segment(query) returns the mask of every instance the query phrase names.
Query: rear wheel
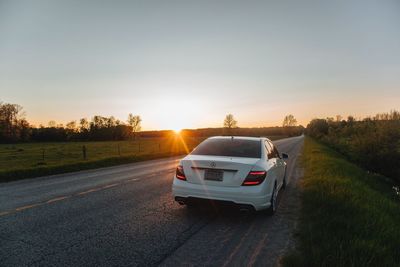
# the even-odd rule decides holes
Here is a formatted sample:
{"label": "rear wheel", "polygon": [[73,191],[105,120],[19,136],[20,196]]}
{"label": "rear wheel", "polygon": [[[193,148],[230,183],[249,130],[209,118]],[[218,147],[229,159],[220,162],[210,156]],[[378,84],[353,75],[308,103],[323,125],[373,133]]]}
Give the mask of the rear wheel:
{"label": "rear wheel", "polygon": [[271,198],[270,203],[271,203],[270,207],[266,210],[266,213],[269,215],[273,215],[276,211],[277,206],[276,205],[278,193],[277,187],[276,183],[275,183]]}
{"label": "rear wheel", "polygon": [[195,203],[191,201],[188,201],[184,204],[186,204],[186,208],[191,209],[196,208],[197,207]]}
{"label": "rear wheel", "polygon": [[285,189],[287,185],[287,180],[286,176],[287,176],[286,168],[285,167],[285,172],[282,184],[282,188]]}

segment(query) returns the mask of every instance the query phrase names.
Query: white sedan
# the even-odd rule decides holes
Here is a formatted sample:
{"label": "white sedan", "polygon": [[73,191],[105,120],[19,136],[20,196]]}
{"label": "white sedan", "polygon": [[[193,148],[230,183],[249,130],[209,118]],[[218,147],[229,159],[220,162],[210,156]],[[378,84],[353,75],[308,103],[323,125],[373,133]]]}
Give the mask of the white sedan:
{"label": "white sedan", "polygon": [[276,211],[276,202],[279,190],[286,186],[286,164],[284,160],[288,155],[283,153],[281,156],[269,138],[218,136],[208,138],[200,144],[188,155],[179,162],[173,182],[172,190],[175,200],[181,204],[189,204],[193,200],[204,199],[237,204],[244,209],[266,210],[270,215]]}

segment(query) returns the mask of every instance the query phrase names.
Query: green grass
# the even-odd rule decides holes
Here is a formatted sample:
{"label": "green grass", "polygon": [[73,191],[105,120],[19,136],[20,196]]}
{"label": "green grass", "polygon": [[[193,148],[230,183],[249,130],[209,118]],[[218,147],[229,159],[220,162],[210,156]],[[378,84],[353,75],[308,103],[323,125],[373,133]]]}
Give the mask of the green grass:
{"label": "green grass", "polygon": [[302,183],[302,207],[297,235],[297,249],[286,256],[283,261],[284,266],[400,266],[400,201],[392,188],[393,182],[376,174],[369,173],[344,159],[341,155],[309,138],[306,137],[302,162],[305,171]]}
{"label": "green grass", "polygon": [[[0,181],[9,181],[39,176],[102,167],[145,160],[184,154],[186,151],[185,146],[179,137],[171,138],[147,138],[135,141],[115,141],[91,142],[40,143],[4,144],[0,145]],[[184,142],[190,152],[203,138],[185,138]],[[86,159],[83,158],[82,146],[86,146]]]}

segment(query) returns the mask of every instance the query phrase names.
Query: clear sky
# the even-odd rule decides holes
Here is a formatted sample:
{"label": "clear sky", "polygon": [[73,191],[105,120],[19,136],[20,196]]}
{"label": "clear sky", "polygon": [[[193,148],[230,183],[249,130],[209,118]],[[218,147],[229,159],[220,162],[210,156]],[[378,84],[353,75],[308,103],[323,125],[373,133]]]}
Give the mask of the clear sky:
{"label": "clear sky", "polygon": [[28,120],[36,125],[53,120],[61,123],[95,115],[114,116],[125,121],[128,113],[141,114],[144,129],[163,129],[209,127],[221,126],[225,114],[233,113],[241,126],[265,126],[280,125],[285,114],[292,113],[304,126],[311,118],[350,114],[359,117],[400,108],[400,1],[200,1],[40,1],[0,0],[0,101],[20,104],[24,107]]}

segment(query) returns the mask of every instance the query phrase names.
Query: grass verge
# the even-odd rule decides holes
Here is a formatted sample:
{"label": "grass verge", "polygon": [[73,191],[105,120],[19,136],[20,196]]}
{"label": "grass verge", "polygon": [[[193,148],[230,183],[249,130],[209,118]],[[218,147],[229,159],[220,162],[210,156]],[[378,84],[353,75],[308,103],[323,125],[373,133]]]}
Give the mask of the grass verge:
{"label": "grass verge", "polygon": [[283,260],[283,266],[400,266],[400,201],[392,189],[393,183],[384,177],[370,173],[345,160],[340,154],[310,138],[306,138],[302,162],[304,169],[304,177],[302,181],[302,207],[297,235],[297,248],[285,256]]}
{"label": "grass verge", "polygon": [[70,172],[106,167],[149,160],[170,157],[184,155],[184,152],[180,151],[181,152],[159,153],[149,154],[134,156],[113,157],[96,160],[79,162],[65,165],[48,166],[22,169],[12,170],[8,171],[0,172],[0,182],[7,182],[29,178],[38,177],[47,175],[51,175]]}
{"label": "grass verge", "polygon": [[37,167],[29,169],[20,169],[0,172],[0,182],[9,182],[29,178],[70,172],[107,167],[124,164],[131,163],[148,160],[184,155],[184,152],[180,152],[172,153],[163,153],[151,154],[135,156],[113,157],[97,160],[82,162],[74,163],[65,165],[47,166]]}

